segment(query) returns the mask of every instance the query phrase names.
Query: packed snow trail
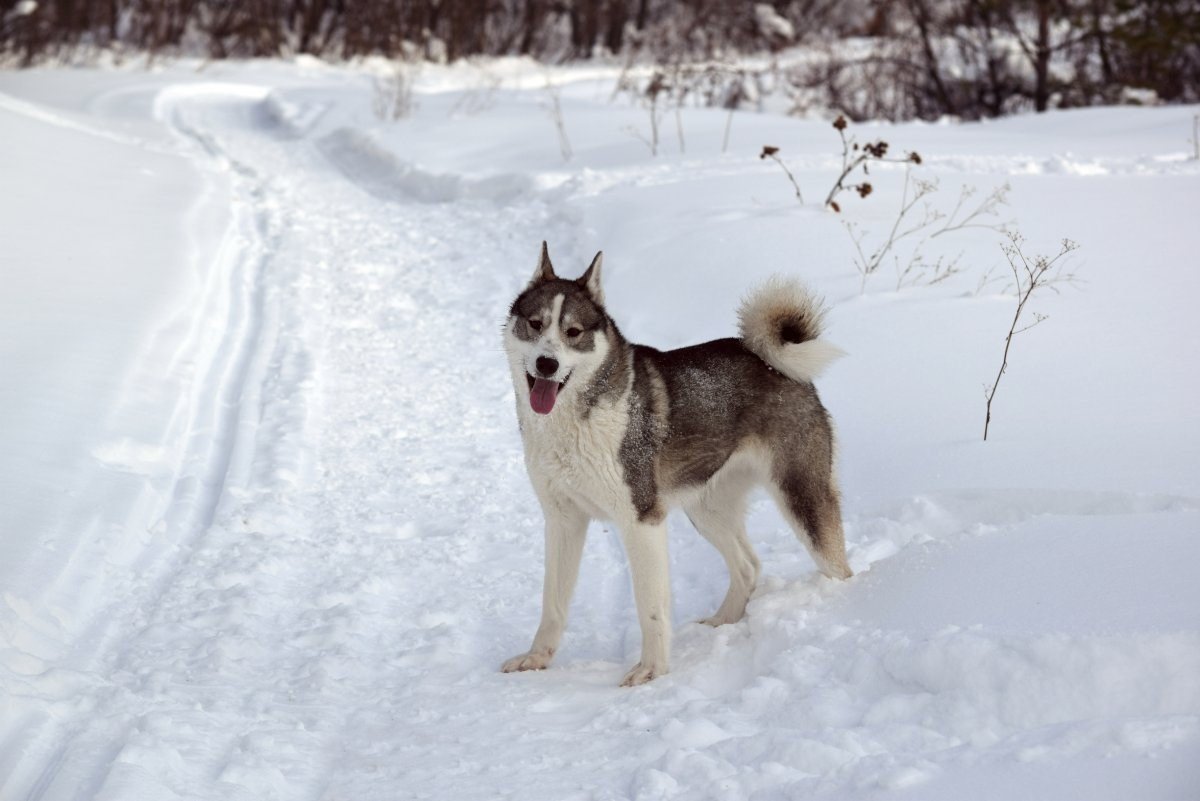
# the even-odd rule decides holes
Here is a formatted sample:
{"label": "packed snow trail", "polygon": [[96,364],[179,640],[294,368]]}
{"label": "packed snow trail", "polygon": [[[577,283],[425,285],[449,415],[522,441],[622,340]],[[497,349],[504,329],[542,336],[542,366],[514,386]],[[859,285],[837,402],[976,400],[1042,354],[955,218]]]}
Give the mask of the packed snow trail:
{"label": "packed snow trail", "polygon": [[[597,201],[588,180],[540,183],[523,174],[431,172],[405,158],[406,128],[390,138],[363,129],[364,82],[337,73],[273,81],[192,79],[152,91],[155,117],[172,132],[168,145],[226,184],[232,212],[205,293],[186,441],[162,526],[153,531],[135,575],[109,578],[96,633],[75,633],[58,657],[24,671],[5,663],[0,798],[34,801],[69,799],[559,799],[954,796],[986,787],[996,796],[1179,797],[1194,777],[1200,706],[1200,658],[1192,579],[1200,505],[1188,496],[1115,492],[937,491],[848,516],[853,582],[824,581],[770,507],[757,505],[749,525],[765,571],[745,621],[715,630],[694,624],[719,602],[726,581],[720,559],[681,520],[671,522],[676,641],[672,674],[635,691],[616,688],[640,641],[619,543],[603,526],[593,526],[563,651],[549,672],[502,676],[498,664],[526,647],[537,622],[541,577],[540,515],[525,478],[498,326],[532,268],[538,242],[548,238],[562,273],[583,269],[591,233],[572,191]],[[26,634],[25,619],[5,619],[7,630]]]}

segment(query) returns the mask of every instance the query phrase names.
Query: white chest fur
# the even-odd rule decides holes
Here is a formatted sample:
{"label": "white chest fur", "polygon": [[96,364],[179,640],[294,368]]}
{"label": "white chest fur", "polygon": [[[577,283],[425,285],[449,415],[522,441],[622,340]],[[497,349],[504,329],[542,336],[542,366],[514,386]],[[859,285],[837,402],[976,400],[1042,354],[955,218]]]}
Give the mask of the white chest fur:
{"label": "white chest fur", "polygon": [[623,402],[596,404],[585,417],[574,397],[568,403],[559,404],[550,415],[538,415],[529,410],[521,410],[522,433],[527,470],[538,491],[547,491],[553,496],[569,499],[594,518],[621,522],[634,513],[630,491],[618,456],[629,416]]}

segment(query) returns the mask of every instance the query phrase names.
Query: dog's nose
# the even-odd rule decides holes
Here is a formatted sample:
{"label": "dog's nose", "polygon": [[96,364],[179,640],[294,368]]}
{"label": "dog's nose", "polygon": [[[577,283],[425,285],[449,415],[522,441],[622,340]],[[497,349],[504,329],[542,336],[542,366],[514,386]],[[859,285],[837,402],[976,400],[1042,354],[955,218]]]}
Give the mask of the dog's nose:
{"label": "dog's nose", "polygon": [[552,376],[557,372],[559,365],[558,361],[552,358],[543,356],[539,356],[536,360],[535,364],[536,368],[543,376],[548,377]]}

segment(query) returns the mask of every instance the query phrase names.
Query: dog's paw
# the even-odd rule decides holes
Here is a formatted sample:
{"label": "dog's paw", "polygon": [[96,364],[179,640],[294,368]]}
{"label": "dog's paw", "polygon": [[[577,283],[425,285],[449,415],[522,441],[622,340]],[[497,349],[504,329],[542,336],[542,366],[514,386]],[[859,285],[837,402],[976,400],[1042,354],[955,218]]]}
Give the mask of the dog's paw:
{"label": "dog's paw", "polygon": [[506,673],[533,670],[542,670],[547,668],[551,661],[553,654],[542,652],[528,652],[507,660],[501,667],[501,672]]}
{"label": "dog's paw", "polygon": [[632,687],[644,684],[667,673],[669,669],[664,665],[646,665],[640,662],[632,669],[628,672],[622,681],[620,686],[625,687]]}
{"label": "dog's paw", "polygon": [[733,618],[729,616],[721,615],[719,613],[711,617],[699,620],[698,622],[702,624],[714,627],[717,627],[738,622],[742,618]]}

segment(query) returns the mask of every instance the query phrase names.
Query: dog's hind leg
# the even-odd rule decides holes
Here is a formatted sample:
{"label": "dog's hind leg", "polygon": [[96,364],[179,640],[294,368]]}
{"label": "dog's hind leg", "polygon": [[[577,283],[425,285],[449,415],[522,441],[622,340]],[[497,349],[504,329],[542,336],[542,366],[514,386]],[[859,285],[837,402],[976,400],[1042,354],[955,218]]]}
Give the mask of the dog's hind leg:
{"label": "dog's hind leg", "polygon": [[805,546],[823,574],[831,578],[846,579],[853,575],[847,560],[838,492],[830,469],[805,470],[801,464],[777,464],[772,480],[768,487],[778,506],[798,537]]}
{"label": "dog's hind leg", "polygon": [[542,618],[529,651],[505,661],[501,669],[505,673],[519,671],[544,669],[549,665],[558,648],[565,628],[568,610],[578,575],[586,534],[588,519],[579,509],[568,503],[542,502],[546,517],[545,532],[545,558]]}
{"label": "dog's hind leg", "polygon": [[720,553],[726,563],[731,580],[727,593],[716,614],[699,622],[714,626],[737,622],[744,616],[746,606],[756,585],[760,570],[760,563],[747,537],[745,529],[746,499],[751,483],[747,475],[730,474],[717,476],[702,496],[683,508],[694,526]]}

